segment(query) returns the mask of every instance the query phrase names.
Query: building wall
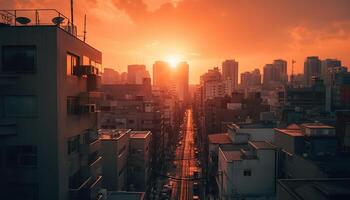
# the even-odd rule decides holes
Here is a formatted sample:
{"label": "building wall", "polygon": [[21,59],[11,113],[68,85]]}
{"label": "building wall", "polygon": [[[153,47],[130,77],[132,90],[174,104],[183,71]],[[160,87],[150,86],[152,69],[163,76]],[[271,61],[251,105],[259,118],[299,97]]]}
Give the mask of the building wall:
{"label": "building wall", "polygon": [[[0,148],[5,149],[10,145],[31,145],[36,146],[37,166],[25,169],[9,168],[2,169],[3,184],[7,185],[11,182],[16,184],[27,183],[29,190],[36,194],[38,199],[68,199],[69,195],[69,176],[81,167],[81,163],[72,168],[74,162],[75,164],[76,155],[68,155],[67,150],[67,139],[73,136],[83,134],[86,129],[95,127],[95,117],[90,115],[70,117],[67,116],[67,95],[77,96],[81,92],[86,91],[86,79],[75,77],[67,77],[66,72],[66,58],[67,52],[74,53],[79,56],[85,55],[93,59],[97,62],[101,63],[101,53],[57,27],[1,27],[0,36],[0,45],[34,45],[36,48],[36,67],[35,72],[19,74],[16,84],[0,88],[0,95],[29,95],[35,97],[36,114],[32,117],[22,117],[16,119],[18,135],[0,140]],[[21,188],[12,185],[11,190]],[[0,116],[1,120],[7,120],[5,116]],[[0,51],[0,61],[2,54]],[[20,195],[21,191],[16,193]]]}
{"label": "building wall", "polygon": [[127,133],[121,137],[117,141],[116,139],[106,140],[102,139],[101,142],[102,165],[103,165],[102,172],[104,178],[103,181],[103,186],[108,190],[125,190],[126,186],[127,172],[127,161],[129,146],[129,133]]}

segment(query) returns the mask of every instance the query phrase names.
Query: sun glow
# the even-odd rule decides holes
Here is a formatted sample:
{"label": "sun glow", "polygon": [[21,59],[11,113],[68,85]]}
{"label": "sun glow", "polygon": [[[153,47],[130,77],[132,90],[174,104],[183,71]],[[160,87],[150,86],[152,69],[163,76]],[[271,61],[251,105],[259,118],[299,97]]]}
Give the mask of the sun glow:
{"label": "sun glow", "polygon": [[170,55],[172,56],[168,56],[167,55],[166,60],[172,68],[175,68],[176,66],[180,61],[181,57],[178,55]]}

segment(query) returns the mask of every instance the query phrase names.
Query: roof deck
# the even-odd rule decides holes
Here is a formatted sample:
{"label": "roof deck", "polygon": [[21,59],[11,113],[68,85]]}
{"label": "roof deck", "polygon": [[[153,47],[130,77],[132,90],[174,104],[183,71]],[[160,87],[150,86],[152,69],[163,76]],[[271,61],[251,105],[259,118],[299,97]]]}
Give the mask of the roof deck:
{"label": "roof deck", "polygon": [[73,36],[78,37],[77,32],[77,28],[70,19],[60,12],[54,9],[19,9],[15,10],[0,10],[0,27],[7,27],[12,26],[19,27],[42,26],[55,26],[60,28]]}

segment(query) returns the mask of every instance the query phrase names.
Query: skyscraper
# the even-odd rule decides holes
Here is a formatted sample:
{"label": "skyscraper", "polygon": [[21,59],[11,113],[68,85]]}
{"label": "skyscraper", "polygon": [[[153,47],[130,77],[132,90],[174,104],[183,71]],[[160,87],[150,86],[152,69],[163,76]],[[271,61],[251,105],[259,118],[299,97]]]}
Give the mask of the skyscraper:
{"label": "skyscraper", "polygon": [[170,83],[169,80],[170,71],[170,67],[168,63],[163,61],[156,61],[153,65],[153,85],[157,87],[158,88],[163,89],[168,88]]}
{"label": "skyscraper", "polygon": [[222,64],[222,76],[224,80],[231,80],[232,88],[237,88],[238,84],[238,62],[234,60],[225,60]]}
{"label": "skyscraper", "polygon": [[312,83],[312,79],[315,77],[320,77],[321,75],[321,62],[318,56],[309,56],[311,57],[307,57],[304,63],[304,75],[305,85],[310,86]]}
{"label": "skyscraper", "polygon": [[285,85],[288,81],[287,68],[287,61],[281,59],[277,59],[273,61],[273,63],[275,70],[276,75],[274,76],[276,77],[276,81],[278,81]]}
{"label": "skyscraper", "polygon": [[330,81],[331,77],[331,72],[335,70],[332,70],[338,68],[342,65],[340,60],[334,59],[326,59],[321,61],[321,77],[326,85],[330,85],[331,84]]}
{"label": "skyscraper", "polygon": [[187,62],[179,62],[174,70],[175,71],[173,80],[176,84],[176,90],[179,100],[186,101],[188,96],[189,80],[189,66]]}
{"label": "skyscraper", "polygon": [[146,78],[150,78],[149,72],[146,70],[146,66],[144,65],[139,65],[136,64],[132,65],[128,65],[128,75],[127,73],[128,84],[143,84],[144,79]]}
{"label": "skyscraper", "polygon": [[245,72],[241,74],[241,85],[244,89],[245,88],[252,86],[260,86],[261,84],[261,76],[260,71],[259,69],[255,69],[254,71],[249,72]]}

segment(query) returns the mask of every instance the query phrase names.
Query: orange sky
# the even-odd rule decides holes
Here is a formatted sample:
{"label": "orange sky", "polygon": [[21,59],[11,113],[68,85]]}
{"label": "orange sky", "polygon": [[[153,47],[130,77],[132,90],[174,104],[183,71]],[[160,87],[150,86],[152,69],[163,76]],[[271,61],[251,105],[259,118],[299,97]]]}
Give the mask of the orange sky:
{"label": "orange sky", "polygon": [[[127,64],[146,64],[150,71],[155,60],[160,60],[172,55],[179,55],[190,64],[190,83],[198,83],[200,74],[215,66],[220,65],[224,59],[235,59],[239,61],[240,73],[257,68],[262,69],[263,65],[277,58],[286,59],[290,65],[292,59],[297,60],[295,72],[303,72],[303,62],[306,56],[317,55],[323,58],[337,58],[343,60],[343,65],[350,66],[350,1],[344,0],[185,0],[75,0],[75,18],[81,34],[82,30],[82,18],[86,12],[88,20],[88,29],[87,42],[103,52],[103,66],[117,69],[119,71],[125,71]],[[57,8],[69,17],[69,0],[0,0],[1,9],[12,8]]]}

